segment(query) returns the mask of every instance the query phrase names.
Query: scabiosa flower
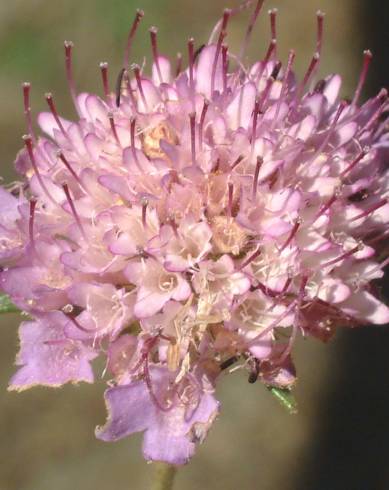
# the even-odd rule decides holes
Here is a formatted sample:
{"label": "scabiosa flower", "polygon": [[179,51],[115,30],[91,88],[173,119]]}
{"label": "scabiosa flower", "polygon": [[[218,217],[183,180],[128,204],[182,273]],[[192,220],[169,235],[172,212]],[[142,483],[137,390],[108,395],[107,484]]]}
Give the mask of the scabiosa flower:
{"label": "scabiosa flower", "polygon": [[24,137],[25,148],[17,155],[16,168],[24,179],[0,191],[1,206],[0,229],[1,290],[31,319],[20,326],[19,369],[10,381],[10,389],[20,391],[35,385],[58,386],[68,382],[94,382],[91,361],[99,356],[106,360],[108,422],[96,430],[97,437],[110,442],[139,431],[144,432],[143,451],[146,459],[183,465],[193,455],[196,444],[204,440],[219,411],[214,385],[232,367],[247,371],[250,383],[260,378],[267,386],[290,389],[296,380],[290,352],[298,334],[328,340],[338,326],[354,326],[367,323],[383,324],[389,321],[389,309],[379,300],[372,281],[382,277],[386,262],[377,252],[389,235],[387,93],[384,89],[363,104],[358,103],[372,54],[365,52],[362,73],[351,101],[339,99],[341,77],[335,74],[313,83],[319,65],[324,15],[317,13],[318,30],[316,51],[301,82],[293,75],[294,50],[283,64],[277,58],[274,9],[270,13],[272,37],[264,58],[248,67],[244,51],[262,4],[260,0],[254,9],[239,56],[233,55],[226,44],[228,23],[237,10],[225,10],[206,45],[196,50],[193,38],[188,41],[188,66],[184,69],[159,53],[156,28],[150,28],[153,62],[150,71],[135,64],[127,67],[133,39],[144,12],[138,11],[130,33],[116,92],[110,89],[107,63],[100,64],[105,97],[85,93],[77,94],[72,74],[72,43],[65,42],[66,73],[78,118],[73,122],[59,116],[52,94],[46,94],[49,111],[37,117],[45,137],[34,134],[29,104],[30,84],[23,85],[25,111],[29,134]]}

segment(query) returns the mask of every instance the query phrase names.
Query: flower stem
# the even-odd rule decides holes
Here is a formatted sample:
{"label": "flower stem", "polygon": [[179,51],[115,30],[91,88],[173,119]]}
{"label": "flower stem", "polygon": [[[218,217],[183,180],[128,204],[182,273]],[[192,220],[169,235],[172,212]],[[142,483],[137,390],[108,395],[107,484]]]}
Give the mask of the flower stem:
{"label": "flower stem", "polygon": [[176,473],[176,468],[175,466],[160,462],[153,463],[154,469],[154,478],[152,484],[151,490],[171,490],[173,487],[174,478]]}

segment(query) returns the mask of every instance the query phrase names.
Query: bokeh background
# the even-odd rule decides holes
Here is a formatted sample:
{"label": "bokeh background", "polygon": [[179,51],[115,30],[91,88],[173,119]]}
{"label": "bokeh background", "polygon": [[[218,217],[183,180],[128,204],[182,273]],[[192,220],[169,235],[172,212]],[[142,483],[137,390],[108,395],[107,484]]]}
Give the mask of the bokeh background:
{"label": "bokeh background", "polygon": [[[222,414],[190,465],[180,470],[176,483],[176,489],[196,490],[389,490],[389,327],[370,327],[351,331],[341,331],[328,346],[312,340],[298,342],[295,354],[299,377],[296,393],[300,413],[290,416],[260,384],[248,385],[246,378],[238,373],[225,378],[217,392],[223,403]],[[79,89],[101,93],[98,62],[109,61],[112,75],[119,71],[126,35],[136,7],[144,8],[146,15],[133,52],[134,60],[141,62],[144,55],[150,56],[147,26],[159,25],[160,50],[173,56],[178,49],[185,51],[185,41],[191,35],[200,43],[206,39],[223,7],[239,5],[237,0],[184,0],[93,0],[0,0],[0,122],[1,174],[7,182],[13,178],[12,163],[21,143],[20,136],[25,132],[20,83],[30,81],[33,87],[32,105],[35,113],[46,109],[43,94],[52,90],[63,115],[74,116],[64,76],[62,42],[67,39],[75,42],[75,73]],[[17,349],[17,316],[8,315],[0,318],[0,490],[143,490],[149,488],[151,468],[141,459],[139,436],[113,444],[103,443],[94,439],[94,426],[105,421],[102,382],[57,390],[37,389],[20,394],[5,392]],[[326,12],[325,40],[321,73],[342,72],[344,81],[343,96],[351,95],[356,84],[364,47],[370,47],[375,55],[364,96],[370,96],[388,83],[389,9],[379,0],[271,0],[265,7],[279,7],[279,41],[283,60],[292,46],[297,52],[296,71],[301,75],[309,62],[315,45],[315,14],[317,7]],[[265,9],[255,31],[250,50],[251,59],[264,55],[269,35],[268,17]],[[232,21],[229,34],[230,44],[238,49],[248,15],[244,13]]]}

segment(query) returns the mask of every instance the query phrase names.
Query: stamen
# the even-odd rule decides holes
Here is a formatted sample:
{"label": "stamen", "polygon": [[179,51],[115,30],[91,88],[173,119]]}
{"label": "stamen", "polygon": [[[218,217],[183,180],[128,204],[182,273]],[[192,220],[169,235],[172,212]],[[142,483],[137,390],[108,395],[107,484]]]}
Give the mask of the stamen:
{"label": "stamen", "polygon": [[121,98],[122,84],[124,76],[126,72],[126,68],[122,68],[119,73],[116,83],[116,105],[119,109],[120,106]]}
{"label": "stamen", "polygon": [[272,124],[272,128],[275,128],[274,127],[277,122],[281,105],[284,99],[286,90],[287,90],[287,85],[289,76],[296,54],[294,50],[290,50],[288,58],[287,65],[283,78],[283,81],[281,91],[279,98],[277,102],[276,111]]}
{"label": "stamen", "polygon": [[144,105],[146,111],[149,111],[149,109],[142,85],[141,74],[140,68],[138,64],[134,64],[130,66],[133,71],[135,76],[135,77],[138,89]]}
{"label": "stamen", "polygon": [[182,68],[182,53],[180,52],[178,52],[176,58],[176,77],[178,77],[181,72]]}
{"label": "stamen", "polygon": [[71,96],[75,107],[79,115],[81,115],[78,102],[73,73],[72,52],[74,45],[71,41],[64,41],[65,55],[65,59],[66,75],[68,83]]}
{"label": "stamen", "polygon": [[253,182],[252,195],[252,199],[254,200],[256,199],[258,184],[259,172],[261,167],[263,163],[263,159],[259,156],[257,156],[257,161],[255,169]]}
{"label": "stamen", "polygon": [[239,56],[239,60],[243,60],[244,57],[251,38],[252,32],[260,12],[263,6],[264,2],[264,0],[258,0],[255,8],[250,19],[246,32],[245,36],[240,52]]}
{"label": "stamen", "polygon": [[29,236],[31,245],[34,250],[35,250],[34,229],[35,213],[37,201],[35,199],[31,199],[29,205],[30,203],[29,214]]}
{"label": "stamen", "polygon": [[144,228],[148,227],[147,226],[147,209],[149,202],[147,198],[143,197],[141,200],[142,212],[142,223]]}
{"label": "stamen", "polygon": [[382,199],[381,199],[376,203],[358,215],[350,219],[349,222],[352,222],[364,217],[365,217],[372,213],[378,209],[384,206],[388,203],[388,199],[384,198]]}
{"label": "stamen", "polygon": [[101,73],[102,79],[104,95],[108,101],[110,98],[110,92],[108,76],[108,63],[106,62],[101,62],[99,65]]}
{"label": "stamen", "polygon": [[263,73],[269,61],[276,49],[277,41],[276,39],[271,39],[267,51],[263,60],[258,68],[258,70],[255,76],[255,80],[257,81],[261,79],[263,75]]}
{"label": "stamen", "polygon": [[365,50],[363,53],[363,63],[362,68],[357,86],[352,102],[352,106],[356,105],[359,99],[362,90],[365,83],[370,63],[372,58],[372,54],[370,50]]}
{"label": "stamen", "polygon": [[188,54],[189,74],[189,84],[191,95],[192,98],[194,95],[194,39],[190,38],[187,45],[188,47]]}
{"label": "stamen", "polygon": [[140,165],[137,154],[136,150],[135,141],[136,120],[136,118],[135,117],[131,117],[130,120],[130,130],[131,146],[133,157],[138,167],[141,171],[143,171],[142,167]]}
{"label": "stamen", "polygon": [[388,91],[384,88],[382,88],[376,98],[376,100],[381,102],[381,104],[366,123],[365,126],[360,129],[355,137],[355,138],[359,138],[364,132],[370,130],[371,127],[378,121],[381,114],[385,108],[387,99],[388,99]]}
{"label": "stamen", "polygon": [[251,155],[253,155],[256,138],[257,124],[258,116],[260,112],[260,102],[258,98],[257,98],[255,102],[253,113],[253,119],[251,137]]}
{"label": "stamen", "polygon": [[296,324],[293,324],[291,336],[290,337],[286,347],[280,356],[277,360],[277,364],[282,364],[290,354],[297,336],[297,332],[298,328]]}
{"label": "stamen", "polygon": [[115,139],[119,147],[122,148],[122,146],[117,133],[116,126],[114,120],[114,116],[112,112],[109,112],[108,115],[110,123],[110,126]]}
{"label": "stamen", "polygon": [[143,18],[144,14],[143,10],[138,9],[137,8],[135,17],[130,31],[127,40],[127,42],[124,54],[123,63],[123,69],[126,69],[129,64],[129,60],[133,41],[138,27],[142,18]]}
{"label": "stamen", "polygon": [[342,178],[354,168],[356,164],[364,158],[369,151],[369,147],[365,147],[355,159],[340,173],[340,177]]}
{"label": "stamen", "polygon": [[151,40],[152,50],[155,65],[156,65],[157,72],[160,83],[160,84],[163,83],[163,80],[161,71],[159,63],[159,57],[157,41],[157,34],[158,30],[156,26],[151,26],[149,30]]}
{"label": "stamen", "polygon": [[361,246],[359,243],[358,245],[354,247],[348,251],[336,258],[332,259],[327,262],[323,264],[320,264],[320,268],[323,269],[323,268],[334,264],[348,257],[361,250]]}
{"label": "stamen", "polygon": [[296,91],[296,106],[300,101],[303,93],[306,86],[310,80],[319,62],[320,58],[320,53],[316,52],[313,56],[307,70],[301,83]]}
{"label": "stamen", "polygon": [[192,165],[195,166],[196,164],[196,113],[191,113],[190,115],[189,113],[190,123],[191,141],[191,145]]}
{"label": "stamen", "polygon": [[79,177],[71,166],[67,159],[65,157],[62,151],[60,150],[58,150],[57,155],[64,164],[65,166],[69,171],[73,177],[79,184],[83,189],[83,185],[82,182]]}
{"label": "stamen", "polygon": [[223,41],[226,35],[226,30],[228,23],[230,17],[232,12],[231,9],[225,9],[223,15],[222,23],[219,36],[216,47],[215,55],[213,63],[211,79],[211,96],[213,96],[215,81],[216,72],[218,59]]}
{"label": "stamen", "polygon": [[240,155],[235,161],[232,165],[231,167],[231,171],[235,169],[235,167],[237,167],[242,161],[245,158],[244,155]]}
{"label": "stamen", "polygon": [[316,52],[320,54],[321,54],[323,36],[323,32],[324,22],[325,13],[319,10],[316,14],[317,18],[317,35]]}
{"label": "stamen", "polygon": [[339,104],[338,108],[330,127],[327,132],[327,134],[320,146],[308,161],[310,163],[321,153],[328,143],[330,139],[335,131],[339,120],[341,115],[345,108],[348,104],[348,102],[344,100],[342,100]]}
{"label": "stamen", "polygon": [[245,260],[244,261],[240,266],[238,270],[242,270],[243,269],[257,258],[262,252],[260,248],[258,246],[258,249]]}
{"label": "stamen", "polygon": [[199,149],[201,153],[203,149],[203,132],[205,119],[209,106],[209,101],[205,99],[204,102],[200,118],[199,127]]}
{"label": "stamen", "polygon": [[[277,39],[276,24],[278,9],[276,8],[274,8],[268,11],[270,18],[271,38],[275,40]],[[277,57],[276,50],[275,48],[274,51],[274,56]],[[276,48],[276,44],[274,47]]]}
{"label": "stamen", "polygon": [[87,241],[87,237],[86,235],[79,216],[77,212],[67,184],[65,182],[62,186],[62,187],[66,196],[67,201],[71,209],[72,214],[79,229],[84,239]]}
{"label": "stamen", "polygon": [[194,62],[196,62],[199,56],[203,50],[206,46],[206,44],[202,44],[195,50],[194,55]]}
{"label": "stamen", "polygon": [[170,411],[173,405],[166,407],[161,404],[153,390],[152,383],[148,367],[148,356],[147,356],[144,361],[143,370],[144,379],[151,398],[156,407],[160,410],[166,412]]}
{"label": "stamen", "polygon": [[303,221],[299,218],[297,218],[287,239],[280,249],[279,251],[280,253],[285,249],[286,249],[293,239],[297,233],[298,230],[302,222]]}
{"label": "stamen", "polygon": [[23,138],[30,160],[32,166],[38,181],[42,189],[50,201],[56,206],[58,205],[57,203],[51,195],[46,186],[39,171],[35,158],[34,154],[33,149],[32,139],[30,135],[24,135]]}
{"label": "stamen", "polygon": [[314,218],[314,222],[313,220],[312,224],[316,222],[318,218],[324,214],[332,205],[339,197],[340,192],[339,190],[335,190],[334,194],[331,197],[319,210],[315,217]]}
{"label": "stamen", "polygon": [[53,97],[51,93],[45,93],[45,98],[48,104],[50,110],[53,116],[58,127],[67,140],[71,142],[69,136],[64,127],[57,112]]}
{"label": "stamen", "polygon": [[222,46],[222,62],[223,82],[223,92],[225,93],[227,90],[227,85],[228,65],[229,61],[228,60],[228,47],[225,43]]}
{"label": "stamen", "polygon": [[31,115],[30,96],[31,84],[28,82],[24,82],[22,85],[23,91],[24,113],[26,121],[27,130],[28,132],[31,136],[34,143],[35,143],[36,139],[35,134],[33,128]]}
{"label": "stamen", "polygon": [[233,195],[234,189],[233,183],[228,183],[228,198],[227,211],[227,215],[230,219],[232,216],[233,199]]}

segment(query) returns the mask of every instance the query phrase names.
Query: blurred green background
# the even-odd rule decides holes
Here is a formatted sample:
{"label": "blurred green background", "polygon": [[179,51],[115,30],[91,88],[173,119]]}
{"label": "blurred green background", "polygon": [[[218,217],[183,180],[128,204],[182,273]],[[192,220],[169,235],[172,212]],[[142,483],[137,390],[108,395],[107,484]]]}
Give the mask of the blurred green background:
{"label": "blurred green background", "polygon": [[[329,346],[315,341],[299,341],[295,356],[300,379],[296,393],[300,408],[297,416],[289,416],[260,384],[249,385],[245,377],[238,373],[225,378],[217,389],[222,403],[222,414],[190,465],[180,470],[176,484],[176,489],[245,490],[384,490],[389,488],[385,462],[388,452],[389,429],[387,418],[389,395],[387,369],[388,333],[381,327],[364,331],[340,333]],[[206,40],[224,6],[235,7],[241,2],[220,0],[131,0],[0,0],[0,112],[1,174],[7,182],[13,178],[12,164],[25,130],[20,83],[32,82],[32,106],[35,114],[46,109],[43,94],[52,90],[61,113],[71,117],[73,112],[64,75],[62,42],[66,39],[75,42],[75,75],[79,91],[101,92],[98,62],[109,61],[112,81],[120,69],[125,40],[136,7],[144,8],[146,15],[133,51],[134,61],[142,62],[144,56],[150,57],[147,26],[159,26],[160,51],[174,56],[177,50],[185,52],[186,39],[193,35],[199,45]],[[0,490],[67,490],[71,488],[87,490],[141,490],[149,488],[151,468],[141,458],[139,435],[112,445],[94,439],[94,427],[104,421],[103,383],[64,388],[60,390],[36,389],[20,394],[6,392],[7,382],[14,370],[13,363],[17,347],[18,317],[9,315],[1,318],[0,364]],[[249,53],[252,60],[265,54],[269,35],[267,8],[279,7],[279,39],[281,56],[283,60],[292,46],[297,52],[296,70],[301,75],[307,66],[315,46],[316,8],[327,12],[321,73],[342,72],[344,80],[343,95],[351,94],[356,84],[364,48],[377,44],[378,57],[370,77],[372,90],[377,91],[383,78],[387,43],[380,41],[375,25],[384,28],[385,23],[373,5],[353,0],[275,0],[266,4],[254,34]],[[229,44],[238,50],[248,16],[244,13],[231,22]]]}

